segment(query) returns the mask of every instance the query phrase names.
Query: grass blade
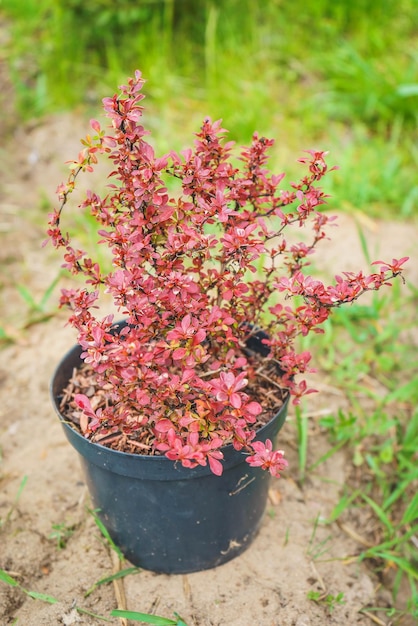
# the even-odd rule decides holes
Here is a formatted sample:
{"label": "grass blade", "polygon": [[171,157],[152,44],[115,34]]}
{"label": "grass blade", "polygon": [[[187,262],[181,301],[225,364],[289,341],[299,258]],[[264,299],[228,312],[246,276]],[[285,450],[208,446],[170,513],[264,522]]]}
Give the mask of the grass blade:
{"label": "grass blade", "polygon": [[[418,476],[418,472],[414,471],[403,481],[396,488],[384,502],[381,508],[385,511],[389,509],[403,494],[413,483],[413,482]],[[418,494],[415,495],[411,502],[407,507],[408,511],[410,508],[415,509],[415,517],[409,520],[412,521],[418,517],[418,499],[417,501]]]}
{"label": "grass blade", "polygon": [[16,288],[19,294],[24,301],[28,308],[32,310],[39,311],[39,307],[35,300],[30,291],[26,286],[21,284],[16,284]]}
{"label": "grass blade", "polygon": [[411,501],[407,507],[404,513],[402,520],[402,524],[410,524],[418,519],[418,491],[413,497]]}
{"label": "grass blade", "polygon": [[396,564],[401,569],[406,573],[413,578],[418,580],[418,572],[408,560],[399,556],[393,554],[389,552],[387,552],[377,550],[373,553],[373,557],[381,558],[387,562],[392,562]]}
{"label": "grass blade", "polygon": [[88,511],[93,517],[95,522],[101,533],[109,545],[116,553],[118,557],[121,561],[124,560],[124,556],[119,548],[114,542],[105,526],[98,516],[98,510],[92,510],[88,509]]}
{"label": "grass blade", "polygon": [[19,583],[12,577],[4,571],[5,570],[0,569],[0,580],[11,586],[15,587],[19,587]]}
{"label": "grass blade", "polygon": [[134,567],[130,567],[119,571],[112,575],[106,577],[99,580],[85,593],[84,597],[88,597],[95,589],[101,585],[106,584],[118,579],[123,578],[128,575],[137,573],[141,571],[140,568]]}
{"label": "grass blade", "polygon": [[5,520],[0,520],[0,529],[8,522],[13,512],[14,511],[23,491],[28,479],[28,475],[24,475],[22,480],[19,486],[17,493],[11,506],[4,519]]}
{"label": "grass blade", "polygon": [[180,619],[175,621],[171,619],[159,616],[153,615],[132,611],[116,609],[111,612],[111,616],[124,618],[133,620],[134,621],[140,621],[157,626],[186,626],[184,622]]}
{"label": "grass blade", "polygon": [[85,614],[89,616],[97,619],[102,621],[111,622],[112,620],[108,618],[85,609],[76,606],[75,608],[77,612],[81,614]]}
{"label": "grass blade", "polygon": [[365,494],[360,494],[361,498],[365,500],[373,510],[383,525],[392,533],[394,529],[392,524],[386,514],[380,506],[373,500]]}
{"label": "grass blade", "polygon": [[42,297],[39,304],[41,311],[44,311],[49,300],[55,288],[59,282],[61,278],[61,273],[59,273],[53,280],[47,288]]}
{"label": "grass blade", "polygon": [[394,548],[399,551],[399,548],[408,541],[412,537],[418,533],[418,527],[415,526],[411,528],[405,533],[401,535],[397,534],[390,539],[379,544],[369,549],[368,552],[370,554],[377,550],[390,550]]}
{"label": "grass blade", "polygon": [[22,588],[21,588],[26,594],[28,596],[34,599],[49,603],[50,604],[54,604],[59,602],[59,600],[47,594],[40,593],[32,591],[28,591]]}
{"label": "grass blade", "polygon": [[350,496],[346,492],[337,504],[332,511],[328,520],[327,519],[327,524],[336,521],[340,516],[350,505],[360,494],[360,490],[355,490]]}
{"label": "grass blade", "polygon": [[301,408],[298,405],[295,410],[297,430],[298,440],[299,467],[300,479],[303,483],[305,476],[307,460],[308,434],[308,421],[307,417],[302,414]]}
{"label": "grass blade", "polygon": [[18,588],[29,597],[30,597],[36,600],[40,600],[52,604],[59,602],[59,600],[47,594],[40,593],[28,590],[24,588],[11,576],[4,570],[0,569],[0,581],[4,582],[10,586]]}
{"label": "grass blade", "polygon": [[363,230],[358,222],[357,223],[357,230],[363,254],[368,264],[370,264],[372,260],[371,259],[368,246],[367,240]]}
{"label": "grass blade", "polygon": [[321,464],[327,460],[331,457],[347,443],[344,439],[334,446],[323,455],[316,461],[312,464],[309,466],[308,470],[311,471],[315,469]]}

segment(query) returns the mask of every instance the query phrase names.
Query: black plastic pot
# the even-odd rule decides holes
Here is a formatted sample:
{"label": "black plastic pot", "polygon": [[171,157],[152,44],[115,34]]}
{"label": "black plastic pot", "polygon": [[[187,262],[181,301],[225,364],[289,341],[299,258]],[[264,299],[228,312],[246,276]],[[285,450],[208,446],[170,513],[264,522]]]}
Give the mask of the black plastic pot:
{"label": "black plastic pot", "polygon": [[[258,468],[252,468],[245,461],[245,456],[230,445],[224,447],[224,470],[221,477],[215,476],[208,467],[185,468],[165,457],[127,454],[90,442],[75,430],[59,412],[60,397],[75,367],[80,365],[81,347],[75,346],[58,365],[51,383],[51,397],[67,438],[79,454],[94,507],[100,510],[99,515],[114,542],[133,564],[156,572],[167,573],[187,573],[212,568],[226,562],[242,553],[250,544],[256,535],[266,506],[269,483],[269,473]],[[277,415],[256,434],[259,440],[274,439],[286,419],[287,401]]]}

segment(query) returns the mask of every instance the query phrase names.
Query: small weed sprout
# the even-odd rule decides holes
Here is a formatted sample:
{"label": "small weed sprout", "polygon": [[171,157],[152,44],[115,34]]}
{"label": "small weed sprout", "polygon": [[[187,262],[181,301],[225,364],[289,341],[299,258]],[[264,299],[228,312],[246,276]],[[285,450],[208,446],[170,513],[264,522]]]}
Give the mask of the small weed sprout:
{"label": "small weed sprout", "polygon": [[76,525],[74,524],[69,525],[64,522],[62,523],[52,525],[52,531],[49,536],[50,539],[56,540],[57,549],[61,550],[65,548],[69,539],[74,533],[76,529]]}
{"label": "small weed sprout", "polygon": [[337,605],[341,605],[345,604],[344,594],[341,592],[336,595],[329,594],[319,591],[310,590],[307,594],[307,598],[313,601],[318,604],[326,606],[330,613],[334,610]]}

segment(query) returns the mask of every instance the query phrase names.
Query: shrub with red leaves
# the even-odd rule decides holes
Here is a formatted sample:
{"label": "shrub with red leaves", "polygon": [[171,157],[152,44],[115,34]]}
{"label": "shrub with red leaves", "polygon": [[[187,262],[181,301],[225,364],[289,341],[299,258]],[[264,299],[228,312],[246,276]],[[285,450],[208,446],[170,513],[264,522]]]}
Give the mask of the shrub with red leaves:
{"label": "shrub with red leaves", "polygon": [[[297,404],[301,396],[312,391],[298,376],[309,370],[310,353],[296,353],[296,338],[318,331],[334,308],[354,301],[367,291],[380,289],[400,273],[406,260],[379,261],[377,274],[345,273],[328,286],[306,273],[309,257],[326,234],[326,225],[335,219],[320,211],[327,198],[318,184],[328,171],[325,151],[308,151],[300,161],[307,173],[287,191],[280,187],[284,174],[274,175],[267,168],[267,150],[274,142],[255,133],[249,146],[240,150],[238,167],[231,142],[226,142],[221,122],[205,119],[191,149],[156,157],[153,147],[144,139],[149,134],[141,124],[143,80],[139,71],[118,94],[103,101],[106,114],[112,124],[107,134],[95,119],[91,123],[94,135],[87,135],[77,159],[71,162],[68,182],[57,187],[61,206],[50,215],[48,235],[55,247],[64,249],[64,265],[72,274],[84,276],[85,287],[62,290],[61,305],[70,307],[69,323],[77,329],[83,357],[107,397],[104,405],[97,409],[85,394],[77,394],[74,401],[82,415],[80,426],[84,435],[97,442],[114,433],[124,433],[134,440],[146,429],[152,436],[151,453],[163,454],[187,467],[209,464],[214,474],[222,474],[222,446],[229,443],[248,453],[246,461],[278,475],[286,465],[282,451],[272,449],[272,443],[255,441],[255,424],[262,410],[259,388],[267,381],[290,392]],[[109,272],[84,252],[73,247],[72,238],[62,231],[61,218],[80,173],[92,171],[99,158],[109,158],[113,164],[108,193],[104,198],[90,191],[78,208],[91,213],[99,225],[99,245],[110,248],[113,266]],[[97,309],[101,291],[112,295],[118,315],[128,323],[117,329],[113,315],[101,316]],[[255,356],[248,348],[250,338],[262,328],[265,357]],[[311,241],[292,243],[284,236],[296,229],[311,227]]]}

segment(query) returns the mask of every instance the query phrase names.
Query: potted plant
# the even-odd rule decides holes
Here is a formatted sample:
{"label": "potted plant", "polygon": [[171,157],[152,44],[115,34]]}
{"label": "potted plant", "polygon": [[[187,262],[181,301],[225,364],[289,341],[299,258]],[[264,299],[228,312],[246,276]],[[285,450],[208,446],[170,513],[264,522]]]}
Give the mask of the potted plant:
{"label": "potted plant", "polygon": [[[300,161],[306,170],[302,178],[285,190],[280,187],[284,175],[272,175],[266,167],[267,152],[273,141],[254,134],[251,144],[234,157],[220,122],[205,119],[191,149],[156,157],[142,123],[143,80],[139,71],[117,95],[103,100],[105,113],[111,120],[111,132],[106,132],[95,119],[78,158],[70,163],[69,180],[58,188],[60,206],[50,216],[48,235],[55,247],[64,250],[64,267],[84,280],[84,285],[62,290],[61,306],[69,308],[69,322],[78,332],[78,343],[60,363],[52,380],[52,398],[68,438],[80,454],[93,502],[114,541],[133,563],[160,572],[187,572],[212,567],[237,555],[248,546],[257,531],[266,503],[269,474],[278,477],[287,464],[282,450],[274,449],[273,441],[284,420],[290,395],[295,403],[312,391],[300,376],[309,371],[310,353],[297,351],[298,337],[317,332],[333,310],[387,284],[400,273],[406,258],[386,263],[379,261],[376,274],[344,273],[329,287],[307,273],[308,259],[325,235],[326,226],[333,218],[319,210],[327,199],[318,184],[328,171],[324,152],[308,151]],[[80,250],[60,224],[80,173],[92,171],[99,158],[110,159],[112,170],[106,196],[88,191],[78,208],[91,214],[98,224],[98,245],[111,251],[111,267]],[[105,315],[98,307],[103,292],[113,297],[114,313]],[[287,238],[298,229],[312,238],[296,244]]]}

